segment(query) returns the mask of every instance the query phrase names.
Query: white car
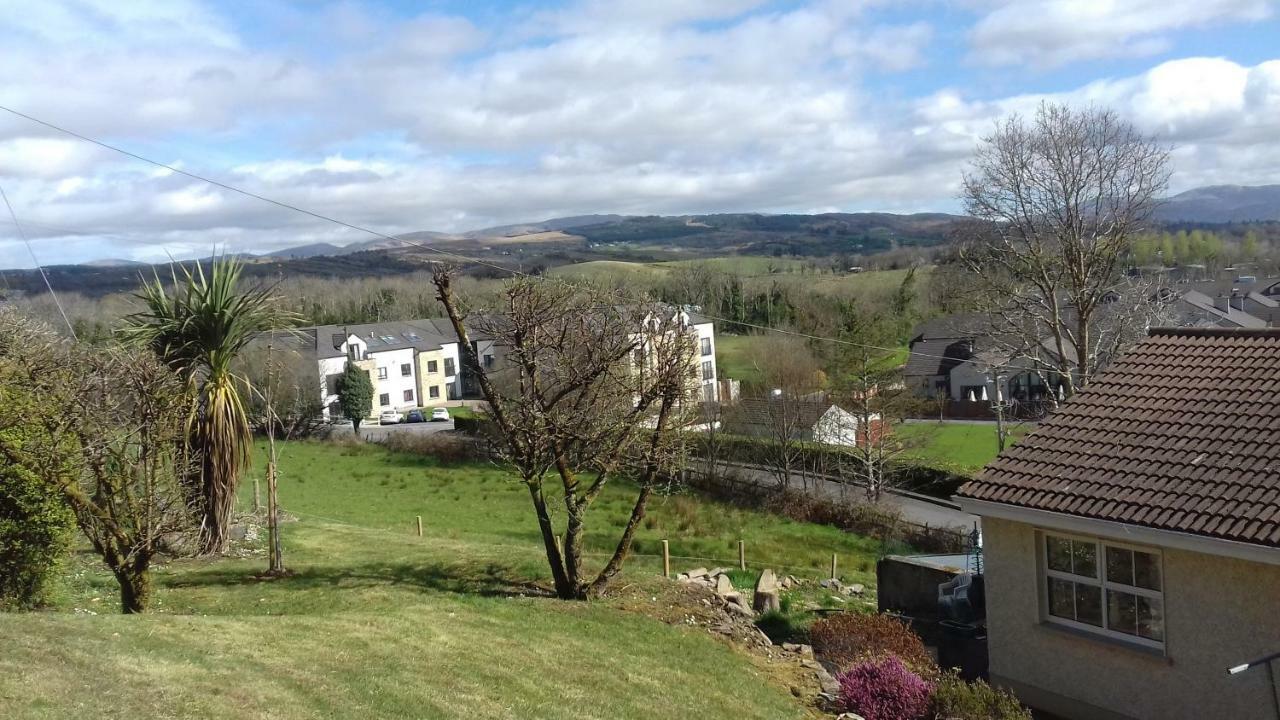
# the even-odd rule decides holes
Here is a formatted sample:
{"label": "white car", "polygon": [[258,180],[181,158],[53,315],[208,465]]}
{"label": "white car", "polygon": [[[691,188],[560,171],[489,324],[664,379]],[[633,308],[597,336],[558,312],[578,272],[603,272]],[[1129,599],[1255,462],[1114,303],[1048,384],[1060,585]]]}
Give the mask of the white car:
{"label": "white car", "polygon": [[439,421],[447,421],[451,419],[447,408],[440,407],[433,410],[430,418],[432,422]]}
{"label": "white car", "polygon": [[392,410],[385,410],[387,411],[382,411],[379,417],[379,424],[383,425],[392,424],[397,424],[401,422],[401,416],[399,412]]}

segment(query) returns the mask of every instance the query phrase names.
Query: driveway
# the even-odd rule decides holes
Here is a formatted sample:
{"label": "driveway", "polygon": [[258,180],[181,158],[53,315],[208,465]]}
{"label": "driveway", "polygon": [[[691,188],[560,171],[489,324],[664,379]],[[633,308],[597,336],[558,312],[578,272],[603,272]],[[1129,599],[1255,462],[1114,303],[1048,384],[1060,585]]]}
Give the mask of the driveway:
{"label": "driveway", "polygon": [[[961,511],[955,503],[895,489],[888,489],[881,495],[880,504],[898,510],[904,519],[915,524],[933,527],[961,527],[971,530],[977,522],[980,528],[980,517]],[[791,489],[799,491],[806,491],[820,498],[839,501],[863,502],[862,488],[855,484],[848,484],[810,475],[803,479],[797,474],[792,476]],[[731,466],[743,479],[764,485],[774,485],[778,479],[766,469],[756,466],[721,462],[721,466]]]}

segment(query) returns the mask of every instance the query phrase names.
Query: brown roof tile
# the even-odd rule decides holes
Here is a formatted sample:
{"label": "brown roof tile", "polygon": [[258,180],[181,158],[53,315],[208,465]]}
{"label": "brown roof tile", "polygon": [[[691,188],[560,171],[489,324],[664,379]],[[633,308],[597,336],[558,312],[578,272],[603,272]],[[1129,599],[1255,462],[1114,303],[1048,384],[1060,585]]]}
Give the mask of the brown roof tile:
{"label": "brown roof tile", "polygon": [[1181,328],[1152,330],[1150,336],[1112,364],[1029,435],[997,458],[958,492],[964,497],[1280,548],[1280,329]]}

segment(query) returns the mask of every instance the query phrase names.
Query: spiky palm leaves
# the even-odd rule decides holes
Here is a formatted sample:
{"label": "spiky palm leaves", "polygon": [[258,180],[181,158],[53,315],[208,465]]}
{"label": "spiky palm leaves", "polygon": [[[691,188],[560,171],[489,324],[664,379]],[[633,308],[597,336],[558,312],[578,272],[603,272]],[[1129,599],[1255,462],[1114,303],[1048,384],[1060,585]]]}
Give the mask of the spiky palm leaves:
{"label": "spiky palm leaves", "polygon": [[228,526],[241,471],[250,464],[252,439],[244,398],[251,390],[247,379],[233,372],[231,363],[260,332],[296,323],[296,315],[275,308],[275,296],[271,288],[240,288],[243,265],[236,258],[215,258],[207,271],[197,262],[193,270],[183,266],[173,270],[171,292],[158,277],[144,282],[138,295],[146,309],[128,317],[122,332],[128,338],[148,347],[184,380],[193,400],[188,425],[188,443],[200,459],[200,477],[190,479],[191,491],[202,512],[201,551],[216,554],[225,548]]}

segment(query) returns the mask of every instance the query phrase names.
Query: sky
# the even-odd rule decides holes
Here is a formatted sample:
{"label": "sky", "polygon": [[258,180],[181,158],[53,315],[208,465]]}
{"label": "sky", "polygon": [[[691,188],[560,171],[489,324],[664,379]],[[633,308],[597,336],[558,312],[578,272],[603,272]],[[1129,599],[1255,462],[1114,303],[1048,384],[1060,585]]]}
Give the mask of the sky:
{"label": "sky", "polygon": [[[959,211],[959,183],[973,149],[1002,116],[1031,113],[1042,100],[1108,107],[1173,148],[1172,192],[1204,185],[1280,183],[1280,0],[564,0],[444,0],[203,2],[199,0],[0,0],[0,104],[159,161],[388,234],[421,230],[458,231],[586,213],[677,214],[722,212]],[[47,265],[113,257],[154,262],[224,250],[259,252],[315,242],[351,243],[370,236],[232,193],[88,144],[0,110],[0,183],[39,260]],[[35,265],[5,209],[0,206],[0,268]]]}

